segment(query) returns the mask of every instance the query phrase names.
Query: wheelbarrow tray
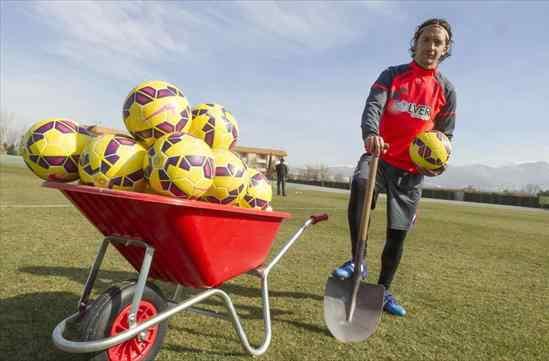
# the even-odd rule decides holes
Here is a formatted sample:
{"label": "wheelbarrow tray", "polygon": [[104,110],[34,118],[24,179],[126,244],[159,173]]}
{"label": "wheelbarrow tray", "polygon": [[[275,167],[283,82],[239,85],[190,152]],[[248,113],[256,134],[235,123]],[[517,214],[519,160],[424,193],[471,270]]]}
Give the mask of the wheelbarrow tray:
{"label": "wheelbarrow tray", "polygon": [[[43,182],[44,187],[59,189],[105,237],[111,236],[139,240],[153,246],[155,250],[149,276],[153,278],[195,288],[207,288],[216,287],[228,280],[258,267],[264,263],[269,253],[282,220],[290,217],[290,213],[247,209],[192,200],[181,199],[152,194],[107,189],[76,184],[53,182]],[[133,245],[116,244],[116,248],[137,271],[141,268],[144,256],[144,248]]]}

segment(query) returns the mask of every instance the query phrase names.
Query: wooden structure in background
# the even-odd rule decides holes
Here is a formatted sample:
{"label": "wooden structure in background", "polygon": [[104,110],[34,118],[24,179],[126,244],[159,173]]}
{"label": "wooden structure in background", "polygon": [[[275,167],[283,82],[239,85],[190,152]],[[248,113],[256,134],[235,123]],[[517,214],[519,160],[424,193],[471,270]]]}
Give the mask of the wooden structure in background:
{"label": "wooden structure in background", "polygon": [[127,132],[120,130],[101,126],[97,125],[92,125],[86,127],[88,131],[89,131],[97,135],[102,134],[112,134],[131,138],[131,135]]}

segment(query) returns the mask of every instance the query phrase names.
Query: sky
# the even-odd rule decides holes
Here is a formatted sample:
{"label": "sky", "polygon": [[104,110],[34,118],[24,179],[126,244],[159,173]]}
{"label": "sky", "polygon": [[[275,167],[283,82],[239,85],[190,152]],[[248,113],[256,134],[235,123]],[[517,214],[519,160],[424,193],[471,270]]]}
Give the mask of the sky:
{"label": "sky", "polygon": [[2,1],[0,7],[0,111],[14,115],[18,126],[26,128],[38,120],[50,117],[69,117],[82,124],[94,124],[123,129],[122,105],[130,90],[145,80],[163,80],[174,84],[183,90],[192,105],[206,102],[222,104],[233,113],[240,127],[239,145],[287,150],[289,166],[353,166],[363,150],[360,126],[361,115],[371,85],[386,67],[411,62],[408,50],[415,27],[430,17],[444,17],[452,24],[455,42],[451,57],[441,64],[439,70],[454,84],[457,94],[457,116],[451,164],[462,165],[479,163],[492,166],[549,160],[549,41],[547,37],[547,18],[549,2],[472,2],[466,1],[444,2],[272,1],[165,2]]}

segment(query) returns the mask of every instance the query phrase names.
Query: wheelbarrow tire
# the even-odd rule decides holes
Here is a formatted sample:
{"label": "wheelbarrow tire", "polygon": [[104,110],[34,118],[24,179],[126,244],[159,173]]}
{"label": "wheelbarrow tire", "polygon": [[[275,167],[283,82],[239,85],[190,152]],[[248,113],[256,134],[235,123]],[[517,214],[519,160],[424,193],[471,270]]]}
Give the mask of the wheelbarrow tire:
{"label": "wheelbarrow tire", "polygon": [[[90,306],[80,324],[82,339],[88,341],[103,339],[113,336],[127,329],[127,316],[130,312],[132,300],[135,291],[136,281],[125,281],[118,285],[111,287],[95,300]],[[167,330],[168,321],[166,320],[146,330],[145,342],[140,342],[135,338],[101,352],[92,355],[89,361],[150,361],[154,360],[160,349]],[[145,286],[136,321],[140,322],[153,317],[167,308],[167,304],[159,288],[148,282]]]}

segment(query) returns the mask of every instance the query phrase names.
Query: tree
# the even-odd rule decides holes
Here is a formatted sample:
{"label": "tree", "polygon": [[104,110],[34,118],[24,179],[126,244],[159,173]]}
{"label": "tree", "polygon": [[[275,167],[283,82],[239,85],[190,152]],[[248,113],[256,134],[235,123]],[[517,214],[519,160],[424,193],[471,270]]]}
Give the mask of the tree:
{"label": "tree", "polygon": [[335,174],[334,179],[337,182],[345,182],[347,181],[347,177],[341,173],[339,172]]}
{"label": "tree", "polygon": [[314,166],[310,165],[306,165],[305,167],[304,174],[304,178],[307,180],[317,180],[319,175],[318,170],[319,169]]}
{"label": "tree", "polygon": [[18,148],[21,138],[24,133],[24,129],[19,123],[18,125],[16,114],[8,112],[4,110],[0,110],[0,145],[1,143],[0,150],[2,152],[6,152],[9,154],[18,154]]}
{"label": "tree", "polygon": [[528,194],[531,195],[535,195],[542,191],[541,187],[539,185],[535,184],[528,184],[524,187],[524,191]]}
{"label": "tree", "polygon": [[303,176],[304,176],[304,179],[309,180],[319,181],[321,182],[329,180],[329,176],[330,174],[328,166],[324,165],[320,165],[314,166],[310,165],[306,165],[305,168]]}
{"label": "tree", "polygon": [[467,187],[463,188],[463,191],[471,193],[478,193],[480,190],[479,189],[472,185],[468,185]]}
{"label": "tree", "polygon": [[18,146],[15,144],[11,144],[6,147],[5,148],[6,153],[9,155],[18,155],[19,153]]}
{"label": "tree", "polygon": [[328,166],[321,164],[318,168],[318,173],[319,179],[317,180],[324,181],[329,180],[329,176],[330,174]]}

